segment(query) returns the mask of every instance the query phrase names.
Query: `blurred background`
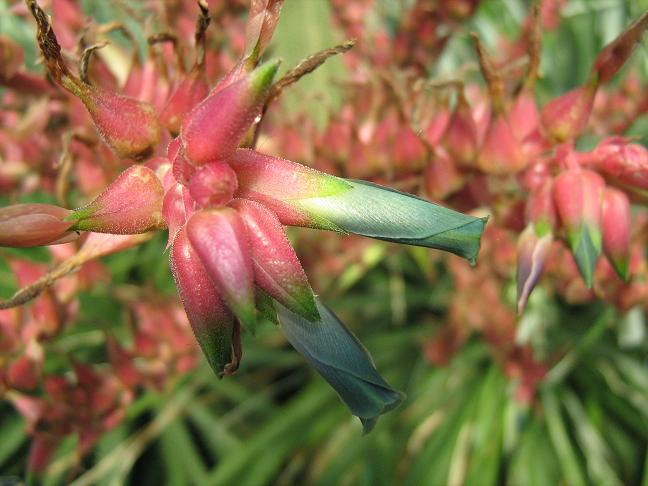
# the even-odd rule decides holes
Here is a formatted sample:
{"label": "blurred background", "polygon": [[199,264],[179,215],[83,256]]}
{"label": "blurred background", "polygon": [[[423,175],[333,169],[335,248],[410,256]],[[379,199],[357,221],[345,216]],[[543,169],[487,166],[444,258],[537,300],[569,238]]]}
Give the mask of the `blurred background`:
{"label": "blurred background", "polygon": [[[349,177],[369,179],[421,194],[461,210],[493,214],[477,265],[430,250],[302,229],[290,233],[314,289],[361,339],[389,384],[408,394],[403,405],[382,417],[368,436],[328,385],[312,371],[269,321],[243,336],[244,357],[236,376],[217,380],[194,345],[167,266],[166,234],[157,234],[140,245],[89,263],[23,308],[0,311],[0,484],[13,484],[29,477],[47,484],[157,484],[488,485],[623,484],[648,486],[648,336],[646,322],[645,264],[639,265],[627,285],[602,270],[593,291],[583,286],[568,253],[557,251],[522,315],[515,313],[515,232],[499,206],[468,203],[464,192],[432,187],[425,176],[431,169],[423,154],[409,154],[398,129],[404,118],[415,137],[452,100],[433,86],[460,80],[475,107],[485,91],[470,33],[477,32],[506,78],[519,77],[529,59],[520,40],[529,29],[531,2],[520,0],[356,0],[286,0],[274,38],[265,57],[281,57],[282,73],[307,56],[353,37],[358,43],[348,54],[337,56],[287,90],[265,119],[258,149]],[[0,204],[60,201],[64,127],[73,104],[38,93],[22,93],[6,83],[0,90]],[[583,83],[599,50],[648,8],[647,0],[556,0],[543,3],[541,64],[534,94],[540,106]],[[192,2],[80,0],[52,17],[63,48],[73,53],[77,35],[89,24],[121,23],[124,29],[106,29],[111,45],[99,51],[117,86],[123,85],[132,53],[139,52],[140,62],[170,60],[166,50],[153,55],[145,37],[170,30],[190,47],[195,16]],[[647,111],[628,116],[642,100],[647,107],[648,45],[644,40],[622,70],[597,96],[589,129],[577,141],[578,150],[591,150],[604,136],[625,135],[648,145]],[[208,31],[210,76],[217,79],[241,53],[247,1],[209,1],[214,20]],[[5,298],[75,252],[73,245],[48,249],[0,250],[0,297]],[[20,70],[43,79],[34,38],[34,23],[17,2],[0,0],[0,34],[7,67],[20,46]],[[110,156],[81,145],[74,150],[63,199],[76,207],[112,179]],[[643,263],[647,231],[643,206],[634,206],[640,259]],[[49,422],[33,420],[44,408],[33,397],[68,406],[53,409]],[[12,335],[17,321],[40,337]],[[394,133],[386,121],[393,114],[397,126]]]}

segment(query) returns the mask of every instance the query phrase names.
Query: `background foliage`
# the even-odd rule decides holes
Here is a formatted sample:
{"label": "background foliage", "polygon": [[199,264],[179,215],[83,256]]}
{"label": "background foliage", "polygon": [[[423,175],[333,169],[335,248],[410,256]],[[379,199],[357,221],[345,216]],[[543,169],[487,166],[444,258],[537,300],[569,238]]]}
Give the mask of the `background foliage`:
{"label": "background foliage", "polygon": [[[269,322],[261,326],[255,336],[244,335],[245,356],[237,376],[217,381],[203,361],[198,369],[159,392],[148,391],[129,407],[127,421],[101,439],[94,451],[77,465],[73,439],[62,444],[44,479],[44,484],[62,484],[77,476],[74,484],[246,484],[394,484],[395,478],[404,484],[506,484],[517,485],[648,484],[648,340],[644,308],[623,315],[601,303],[574,307],[538,289],[532,307],[519,324],[519,332],[532,336],[537,349],[561,354],[529,404],[515,398],[516,384],[508,379],[478,333],[443,367],[431,365],[424,356],[425,343],[443,326],[453,283],[441,264],[429,258],[429,250],[398,250],[394,245],[372,242],[356,260],[319,292],[365,343],[386,379],[409,397],[399,409],[383,417],[371,434],[361,437],[361,429],[323,380],[314,374]],[[142,246],[105,258],[111,282],[101,282],[80,293],[79,320],[52,343],[61,358],[47,363],[53,369],[65,369],[70,358],[101,364],[106,360],[103,344],[104,333],[125,339],[130,316],[118,294],[135,300],[142,293],[176,299],[162,234]],[[558,29],[545,35],[539,98],[545,101],[583,82],[597,51],[648,6],[647,0],[569,1]],[[273,43],[273,54],[283,58],[285,69],[307,55],[342,40],[329,21],[331,5],[324,0],[287,0]],[[523,0],[485,0],[429,71],[430,78],[452,71],[475,59],[467,32],[477,30],[492,49],[502,35],[514,38],[529,8]],[[307,104],[309,114],[321,123],[340,106],[340,81],[346,74],[342,61],[334,60],[293,88],[284,101],[288,114]],[[0,484],[23,476],[29,442],[22,419],[7,401],[0,404]],[[25,48],[27,65],[37,69],[32,26],[7,14],[11,2],[0,0],[0,32],[13,38]],[[83,0],[84,9],[100,21],[121,20],[143,41],[144,33],[116,2]],[[4,250],[0,257],[0,296],[8,297],[17,286],[2,255],[15,255],[43,262],[49,257],[46,251]],[[381,0],[378,15],[398,16],[405,1]],[[646,80],[648,57],[644,42],[632,60]],[[634,124],[631,134],[648,144],[648,119]],[[298,250],[309,244],[309,229],[294,233]],[[30,201],[53,202],[50,194],[30,194]],[[503,298],[514,303],[513,281]],[[10,195],[2,194],[0,204],[9,204]]]}

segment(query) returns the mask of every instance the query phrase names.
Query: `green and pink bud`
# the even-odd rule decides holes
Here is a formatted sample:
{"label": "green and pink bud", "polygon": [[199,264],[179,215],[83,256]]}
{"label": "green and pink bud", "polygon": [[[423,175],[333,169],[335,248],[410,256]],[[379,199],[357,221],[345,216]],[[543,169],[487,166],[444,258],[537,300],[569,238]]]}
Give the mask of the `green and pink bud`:
{"label": "green and pink bud", "polygon": [[553,197],[561,223],[566,233],[566,237],[583,279],[588,287],[592,285],[594,269],[601,251],[601,205],[605,184],[601,176],[592,171],[583,169],[568,169],[556,177],[553,187]]}
{"label": "green and pink bud", "polygon": [[77,230],[116,234],[137,234],[164,227],[162,215],[162,206],[164,193],[162,185],[155,172],[149,168],[141,165],[135,165],[128,168],[91,203],[73,212],[65,219],[73,223],[72,229]]}
{"label": "green and pink bud", "polygon": [[76,239],[77,235],[71,228],[74,223],[66,220],[72,211],[60,207],[46,204],[19,204],[0,208],[0,246],[11,247],[29,247],[63,243]]}
{"label": "green and pink bud", "polygon": [[606,83],[617,73],[631,55],[635,47],[641,40],[646,29],[648,29],[648,12],[646,12],[627,28],[613,41],[601,50],[593,64],[592,70],[592,74],[597,76],[600,83]]}
{"label": "green and pink bud", "polygon": [[219,295],[242,323],[250,328],[254,328],[256,322],[254,284],[254,272],[252,254],[245,224],[237,212],[231,208],[226,207],[217,209],[202,210],[193,214],[187,223],[187,232],[188,238],[205,268]]}
{"label": "green and pink bud", "polygon": [[554,231],[557,221],[556,209],[554,203],[552,191],[552,182],[549,178],[533,192],[529,196],[526,209],[526,218],[529,224],[520,235],[517,246],[517,271],[516,275],[517,287],[517,312],[522,314],[531,293],[541,276],[554,238]]}
{"label": "green and pink bud", "polygon": [[236,174],[228,164],[223,162],[210,162],[197,169],[195,173],[190,180],[188,186],[191,196],[196,202],[199,207],[206,208],[214,208],[227,205],[232,199],[238,187]]}
{"label": "green and pink bud", "polygon": [[630,247],[631,212],[629,199],[624,192],[607,186],[604,191],[601,211],[602,215],[602,244],[604,253],[619,276],[625,280],[628,278],[628,270]]}
{"label": "green and pink bud", "polygon": [[182,124],[181,135],[186,157],[197,166],[211,161],[227,159],[238,146],[258,115],[259,116],[279,64],[275,61],[266,63],[239,80],[208,96],[187,115]]}
{"label": "green and pink bud", "polygon": [[442,139],[445,148],[453,161],[459,165],[470,167],[474,165],[475,158],[477,157],[478,141],[479,137],[477,128],[472,111],[462,91],[458,92],[457,104],[451,116]]}
{"label": "green and pink bud", "polygon": [[220,296],[195,250],[192,246],[187,235],[184,227],[178,233],[173,243],[170,258],[170,263],[176,286],[194,334],[210,365],[216,374],[220,376],[233,373],[237,367],[241,357],[233,350],[241,348],[235,342],[235,324],[232,314],[222,301]]}
{"label": "green and pink bud", "polygon": [[579,137],[586,128],[593,105],[594,97],[597,90],[597,83],[589,81],[589,83],[574,89],[553,100],[545,105],[541,113],[541,121],[544,132],[547,136],[555,142],[560,143],[573,140]]}
{"label": "green and pink bud", "polygon": [[256,202],[242,199],[238,199],[232,204],[245,222],[253,258],[255,283],[274,299],[293,312],[311,321],[317,321],[319,317],[312,290],[305,273],[289,241],[282,225],[275,214]]}
{"label": "green and pink bud", "polygon": [[35,0],[26,1],[37,23],[37,40],[47,68],[52,78],[61,86],[79,98],[86,107],[96,127],[104,141],[112,148],[118,157],[123,158],[141,159],[150,155],[160,139],[160,125],[154,108],[149,104],[90,84],[80,79],[69,70],[61,54],[61,49],[48,18]]}
{"label": "green and pink bud", "polygon": [[502,112],[494,111],[477,159],[477,165],[479,169],[488,174],[501,175],[514,174],[524,169],[527,163],[527,159],[522,149],[522,145],[516,136],[508,117]]}

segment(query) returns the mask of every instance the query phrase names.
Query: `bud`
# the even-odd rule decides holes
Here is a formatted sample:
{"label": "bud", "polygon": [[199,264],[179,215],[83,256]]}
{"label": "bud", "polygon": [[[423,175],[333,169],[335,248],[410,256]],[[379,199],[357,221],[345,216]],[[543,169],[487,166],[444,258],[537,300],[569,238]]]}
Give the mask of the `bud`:
{"label": "bud", "polygon": [[430,199],[439,201],[444,199],[451,194],[459,190],[464,185],[465,180],[462,174],[456,167],[451,159],[444,153],[436,156],[428,163],[424,173],[424,180],[425,190]]}
{"label": "bud", "polygon": [[175,156],[172,160],[172,172],[175,179],[178,183],[186,186],[195,173],[197,168],[189,162],[185,156],[184,151],[180,145],[179,150],[175,151]]}
{"label": "bud", "polygon": [[544,106],[541,115],[541,120],[544,130],[550,138],[559,143],[576,139],[583,131],[586,127],[592,108],[595,94],[597,89],[596,84],[590,83],[572,90],[553,100]]}
{"label": "bud", "polygon": [[230,202],[237,189],[238,185],[236,174],[228,164],[221,162],[211,162],[198,169],[191,179],[188,186],[192,197],[200,207],[209,208],[223,206]]}
{"label": "bud", "polygon": [[183,79],[169,98],[160,115],[160,121],[169,131],[174,137],[178,135],[180,131],[183,118],[199,103],[207,96],[209,89],[202,69],[192,69],[188,75]]}
{"label": "bud", "polygon": [[199,165],[215,160],[223,160],[230,156],[237,147],[254,120],[259,115],[275,74],[278,68],[279,62],[267,62],[243,78],[208,96],[187,115],[182,124],[181,135],[186,155],[194,164]]}
{"label": "bud", "polygon": [[517,139],[506,115],[501,112],[495,111],[492,117],[478,156],[477,165],[482,171],[489,174],[500,175],[514,174],[522,170],[526,166],[527,160],[522,150],[519,140]]}
{"label": "bud", "polygon": [[517,273],[516,277],[517,285],[517,310],[520,315],[523,312],[531,292],[535,286],[541,275],[553,240],[553,235],[551,231],[542,234],[542,231],[531,222],[520,235],[517,246]]}
{"label": "bud", "polygon": [[150,156],[160,139],[160,128],[155,109],[150,104],[110,91],[86,84],[80,84],[71,90],[83,102],[91,116],[96,127],[102,138],[113,150],[118,157],[140,160]]}
{"label": "bud", "polygon": [[103,233],[120,234],[137,234],[164,227],[162,216],[162,203],[164,194],[162,186],[154,171],[144,166],[134,165],[127,169],[92,202],[86,206],[76,210],[66,220],[74,222],[73,229]]}
{"label": "bud", "polygon": [[526,90],[522,90],[515,99],[511,107],[509,114],[509,118],[510,126],[518,140],[522,141],[529,135],[537,129],[539,124],[539,116],[537,104],[532,92]]}
{"label": "bud", "polygon": [[557,176],[553,186],[554,201],[562,224],[566,232],[568,242],[582,276],[587,286],[592,287],[593,272],[601,250],[601,202],[605,184],[602,178],[596,173],[588,170],[574,169],[569,169]]}
{"label": "bud", "polygon": [[474,160],[477,155],[478,133],[471,109],[462,91],[459,91],[456,107],[448,123],[443,139],[444,146],[455,163],[466,166],[474,166]]}
{"label": "bud", "polygon": [[617,273],[622,279],[627,280],[628,276],[628,266],[630,246],[631,213],[629,198],[622,192],[616,189],[607,187],[603,193],[603,198],[601,210],[602,214],[602,241],[603,251]]}
{"label": "bud", "polygon": [[240,199],[235,201],[233,205],[239,213],[245,222],[254,264],[255,283],[273,298],[292,311],[311,321],[319,320],[319,314],[316,307],[312,289],[296,254],[287,238],[285,231],[275,214],[256,202]]}
{"label": "bud", "polygon": [[635,189],[648,190],[648,150],[643,145],[627,143],[623,140],[611,140],[601,144],[587,157],[593,159],[596,163],[596,167],[609,179],[614,183],[629,189]]}
{"label": "bud", "polygon": [[535,191],[531,193],[527,202],[526,213],[528,224],[524,231],[520,234],[517,247],[517,310],[519,314],[523,312],[530,295],[541,275],[554,238],[553,233],[556,224],[557,216],[552,194],[552,180],[546,180]]}
{"label": "bud", "polygon": [[238,364],[238,359],[233,352],[233,343],[234,323],[232,314],[223,303],[207,272],[187,236],[185,228],[181,228],[174,241],[170,257],[170,264],[177,288],[193,331],[200,346],[214,372],[220,375],[226,374],[236,368]]}
{"label": "bud", "polygon": [[37,23],[37,40],[47,68],[53,79],[60,85],[81,99],[91,116],[101,136],[120,158],[144,158],[151,154],[159,140],[160,132],[159,123],[154,108],[148,104],[92,85],[83,81],[71,73],[62,57],[60,46],[48,18],[35,0],[27,0],[27,4]]}
{"label": "bud", "polygon": [[613,41],[601,50],[593,64],[592,71],[597,76],[600,83],[606,83],[615,75],[631,55],[635,47],[641,40],[646,29],[648,29],[648,12],[646,12],[626,29]]}
{"label": "bud", "polygon": [[235,210],[226,207],[224,208],[198,211],[192,215],[187,224],[187,234],[190,242],[199,257],[216,289],[227,305],[241,322],[253,329],[255,324],[254,274],[251,250],[244,222]]}
{"label": "bud", "polygon": [[61,243],[71,241],[69,238],[76,238],[76,234],[69,231],[73,223],[64,220],[72,212],[60,207],[44,204],[20,204],[11,206],[0,208],[0,246],[13,247],[29,247]]}

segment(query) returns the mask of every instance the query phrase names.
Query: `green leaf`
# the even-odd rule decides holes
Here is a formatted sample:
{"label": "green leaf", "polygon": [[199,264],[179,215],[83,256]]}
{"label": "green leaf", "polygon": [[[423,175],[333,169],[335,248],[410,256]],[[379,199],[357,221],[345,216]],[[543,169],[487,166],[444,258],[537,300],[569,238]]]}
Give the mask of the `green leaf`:
{"label": "green leaf", "polygon": [[282,329],[289,342],[316,370],[336,391],[347,406],[362,422],[365,433],[370,431],[376,423],[378,416],[397,407],[404,398],[403,394],[391,388],[379,375],[366,349],[334,313],[318,300],[315,300],[322,320],[315,322],[311,322],[293,313],[279,303],[275,303]]}
{"label": "green leaf", "polygon": [[462,256],[474,264],[480,247],[480,240],[487,218],[476,218],[435,204],[415,196],[365,181],[347,180],[353,189],[324,197],[302,199],[298,201],[299,207],[331,223],[344,231],[396,243],[440,249]]}

